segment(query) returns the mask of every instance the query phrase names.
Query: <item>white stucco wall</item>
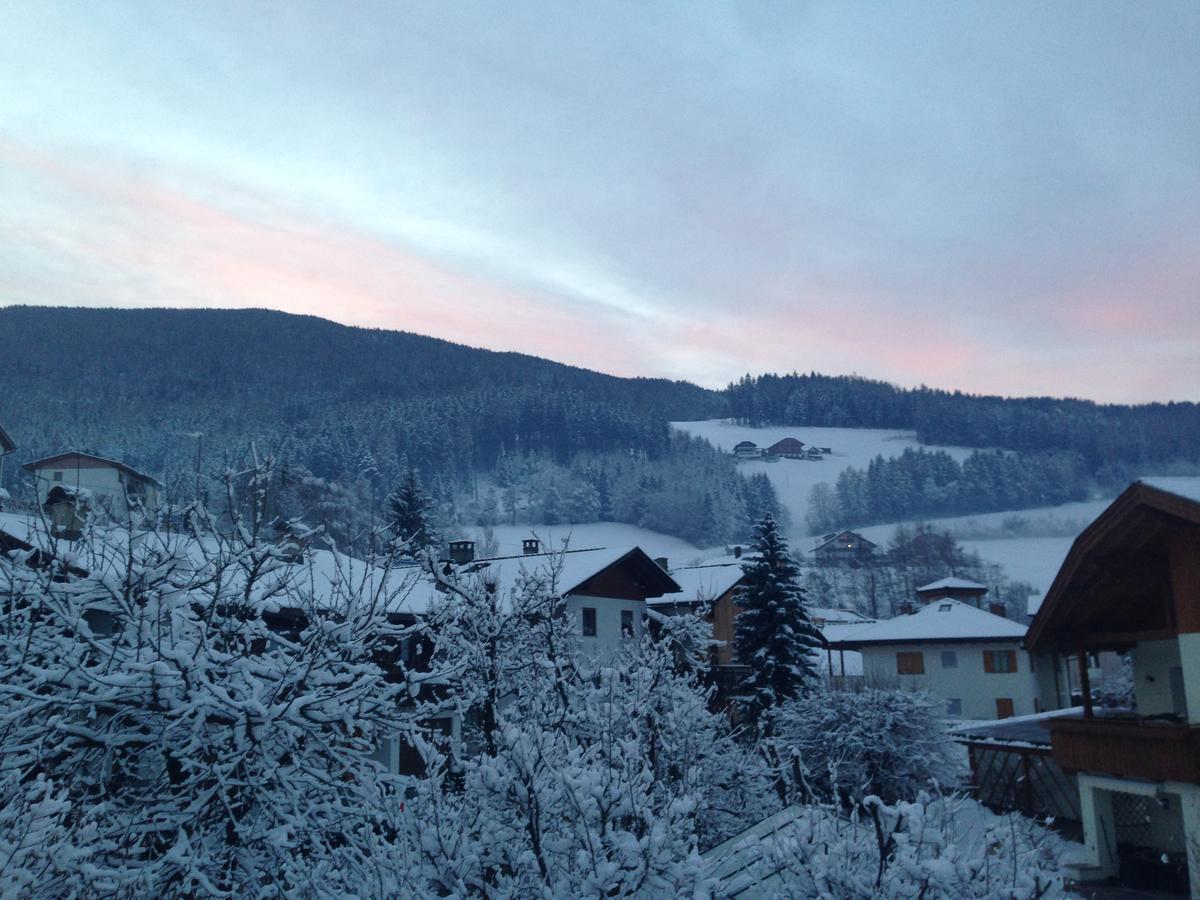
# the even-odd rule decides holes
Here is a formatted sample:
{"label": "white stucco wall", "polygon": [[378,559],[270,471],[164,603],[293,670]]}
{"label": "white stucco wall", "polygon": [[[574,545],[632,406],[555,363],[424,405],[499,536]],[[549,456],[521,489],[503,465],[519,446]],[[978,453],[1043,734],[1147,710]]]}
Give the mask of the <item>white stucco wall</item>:
{"label": "white stucco wall", "polygon": [[[71,488],[82,488],[91,492],[98,501],[114,515],[119,517],[125,514],[124,489],[118,470],[114,468],[76,468],[65,465],[60,468],[52,466],[38,471],[35,478],[35,487],[39,505],[44,503],[49,492],[56,486]],[[61,480],[55,480],[55,473],[61,473]]]}
{"label": "white stucco wall", "polygon": [[[893,684],[914,689],[926,690],[945,701],[956,699],[961,702],[961,712],[951,713],[948,703],[946,714],[968,719],[993,719],[997,717],[996,699],[1007,698],[1013,700],[1013,714],[1017,716],[1036,713],[1034,698],[1038,696],[1038,683],[1032,670],[1028,653],[1021,648],[1019,643],[974,643],[964,642],[868,646],[863,648],[864,674],[867,683]],[[984,672],[984,650],[1015,650],[1017,658],[1017,671],[1010,673],[994,673]],[[901,652],[923,652],[925,673],[918,675],[900,675],[897,671],[897,655]],[[957,665],[953,667],[944,666],[942,656],[944,650],[956,654]]]}
{"label": "white stucco wall", "polygon": [[[570,595],[566,597],[567,612],[581,643],[581,649],[586,653],[594,653],[617,649],[623,640],[621,629],[621,611],[632,612],[634,639],[640,639],[644,629],[645,601],[602,597]],[[596,635],[592,637],[582,636],[582,612],[584,608],[596,609]]]}
{"label": "white stucco wall", "polygon": [[[1181,667],[1180,641],[1173,639],[1139,642],[1132,652],[1135,693],[1139,715],[1169,714],[1176,711],[1171,686],[1172,682],[1171,669]],[[1189,713],[1193,713],[1189,702]]]}

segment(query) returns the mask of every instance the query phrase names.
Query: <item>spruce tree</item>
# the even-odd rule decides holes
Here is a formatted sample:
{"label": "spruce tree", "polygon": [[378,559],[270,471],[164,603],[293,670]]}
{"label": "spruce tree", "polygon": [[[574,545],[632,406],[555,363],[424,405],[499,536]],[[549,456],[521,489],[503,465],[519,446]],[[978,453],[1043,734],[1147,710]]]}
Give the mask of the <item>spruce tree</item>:
{"label": "spruce tree", "polygon": [[788,554],[788,546],[774,519],[768,512],[756,526],[751,556],[743,566],[746,581],[736,598],[740,611],[736,620],[735,647],[738,659],[750,669],[738,690],[743,708],[750,719],[757,722],[764,712],[808,691],[819,679],[812,652],[824,645],[824,639],[809,618],[804,606],[804,596],[799,584],[799,570]]}
{"label": "spruce tree", "polygon": [[431,523],[431,501],[423,489],[415,469],[410,466],[404,477],[387,498],[387,510],[389,518],[389,529],[397,541],[404,543],[406,552],[411,554],[436,544],[439,539]]}

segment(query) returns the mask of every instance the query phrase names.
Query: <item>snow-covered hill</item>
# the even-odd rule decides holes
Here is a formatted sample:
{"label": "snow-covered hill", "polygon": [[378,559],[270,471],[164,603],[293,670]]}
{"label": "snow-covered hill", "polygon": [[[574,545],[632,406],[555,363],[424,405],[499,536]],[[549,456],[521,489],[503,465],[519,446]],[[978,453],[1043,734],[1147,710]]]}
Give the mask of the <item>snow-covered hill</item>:
{"label": "snow-covered hill", "polygon": [[743,473],[765,472],[775,488],[781,502],[792,517],[791,539],[804,543],[809,530],[806,521],[808,494],[813,485],[822,482],[834,483],[841,471],[847,468],[864,468],[877,456],[899,456],[905,449],[923,447],[928,450],[944,450],[960,462],[971,454],[970,448],[921,445],[913,432],[873,429],[798,427],[753,427],[738,425],[729,420],[708,420],[692,422],[672,422],[674,428],[706,439],[716,447],[728,452],[740,441],[751,441],[764,448],[786,437],[795,437],[807,444],[831,449],[832,453],[817,461],[783,459],[773,462],[754,460],[742,462],[739,467]]}

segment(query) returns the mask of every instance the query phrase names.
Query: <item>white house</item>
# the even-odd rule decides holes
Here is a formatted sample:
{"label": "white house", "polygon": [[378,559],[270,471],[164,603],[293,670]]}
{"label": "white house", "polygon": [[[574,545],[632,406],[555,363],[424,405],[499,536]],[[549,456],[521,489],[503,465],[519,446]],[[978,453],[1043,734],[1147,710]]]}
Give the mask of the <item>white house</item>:
{"label": "white house", "polygon": [[119,521],[126,521],[133,506],[148,510],[158,505],[161,486],[158,481],[122,462],[76,451],[70,451],[24,464],[23,469],[32,475],[38,505],[50,514],[53,525],[61,529],[75,530],[81,521],[80,508],[86,504],[95,512],[107,512]]}
{"label": "white house", "polygon": [[1021,647],[1027,629],[1021,624],[949,598],[928,604],[916,612],[858,627],[841,625],[832,636],[827,632],[831,651],[861,651],[864,680],[869,684],[886,684],[925,690],[944,700],[946,716],[973,719],[1001,718],[1039,712],[1039,683],[1028,653]]}
{"label": "white house", "polygon": [[1155,479],[1133,484],[1077,537],[1030,628],[1027,645],[1037,652],[1073,655],[1080,661],[1099,651],[1128,652],[1132,659],[1134,710],[1118,711],[1092,709],[1087,663],[1080,666],[1084,715],[1050,719],[1050,742],[1054,761],[1065,771],[1077,774],[1086,857],[1075,873],[1084,880],[1118,877],[1129,887],[1174,888],[1200,898],[1200,479]]}

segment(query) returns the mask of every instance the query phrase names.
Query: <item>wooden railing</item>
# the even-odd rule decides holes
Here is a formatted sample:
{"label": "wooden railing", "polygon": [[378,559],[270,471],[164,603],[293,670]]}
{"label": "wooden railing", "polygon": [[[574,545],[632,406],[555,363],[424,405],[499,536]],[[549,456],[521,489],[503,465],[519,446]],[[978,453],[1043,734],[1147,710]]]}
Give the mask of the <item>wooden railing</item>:
{"label": "wooden railing", "polygon": [[1104,716],[1097,718],[1064,718],[1050,720],[1050,728],[1054,760],[1066,771],[1103,773],[1123,777],[1200,784],[1200,727],[1141,718]]}

